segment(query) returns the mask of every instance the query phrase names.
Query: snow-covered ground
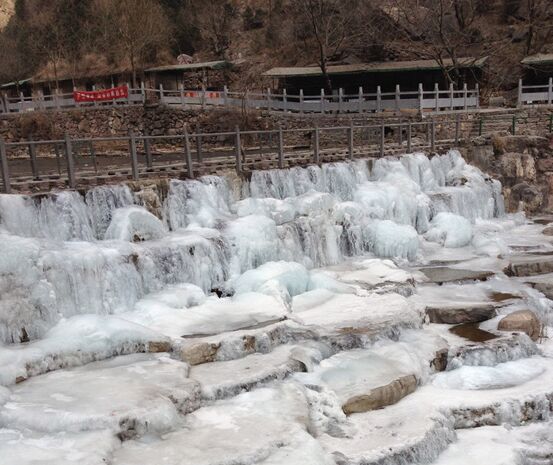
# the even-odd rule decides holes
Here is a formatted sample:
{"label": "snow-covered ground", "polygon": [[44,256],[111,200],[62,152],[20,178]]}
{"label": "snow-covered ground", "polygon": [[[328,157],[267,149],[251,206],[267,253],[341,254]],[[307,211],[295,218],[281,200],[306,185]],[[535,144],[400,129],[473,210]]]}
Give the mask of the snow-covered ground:
{"label": "snow-covered ground", "polygon": [[[421,153],[374,161],[371,171],[366,161],[254,172],[250,181],[210,176],[193,181],[171,181],[160,210],[149,211],[127,186],[101,186],[85,193],[62,192],[43,198],[0,195],[0,464],[168,465],[305,464],[453,465],[470,463],[511,464],[551,463],[553,427],[549,421],[553,405],[553,346],[547,337],[553,322],[553,303],[533,286],[547,285],[553,274],[553,241],[540,233],[544,226],[504,212],[500,184],[464,162],[456,151],[429,159]],[[519,310],[532,310],[544,327],[536,343],[525,334],[498,331],[500,319]],[[438,313],[463,323],[475,315],[475,321],[449,331],[453,325],[430,322]],[[514,266],[533,277],[512,276]]]}

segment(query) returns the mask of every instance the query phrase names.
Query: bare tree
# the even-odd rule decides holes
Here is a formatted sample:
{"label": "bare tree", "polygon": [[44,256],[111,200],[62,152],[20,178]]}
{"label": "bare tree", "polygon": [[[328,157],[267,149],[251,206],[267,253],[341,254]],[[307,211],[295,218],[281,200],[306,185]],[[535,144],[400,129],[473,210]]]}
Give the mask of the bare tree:
{"label": "bare tree", "polygon": [[52,66],[55,88],[59,91],[59,72],[60,66],[66,57],[68,48],[68,43],[65,30],[62,23],[58,20],[63,7],[63,2],[57,0],[50,8],[44,10],[40,9],[28,8],[29,17],[28,22],[30,41],[29,41],[37,56],[45,61]]}
{"label": "bare tree", "polygon": [[457,82],[460,76],[460,69],[472,64],[460,59],[469,55],[476,60],[490,54],[495,54],[508,43],[504,38],[485,37],[485,25],[480,24],[481,18],[478,8],[480,0],[394,0],[397,40],[391,42],[389,46],[399,51],[407,47],[411,53],[422,59],[432,59],[439,65],[446,79],[451,83]]}
{"label": "bare tree", "polygon": [[360,2],[356,0],[297,0],[295,4],[294,17],[297,25],[296,30],[299,38],[303,40],[306,50],[316,50],[317,62],[322,72],[326,87],[329,91],[333,88],[328,71],[328,63],[341,57],[359,34],[357,19],[358,18]]}
{"label": "bare tree", "polygon": [[525,52],[527,55],[541,52],[544,47],[553,40],[553,2],[550,0],[525,0],[522,9],[522,21],[526,30]]}
{"label": "bare tree", "polygon": [[197,17],[201,32],[207,41],[212,53],[218,57],[224,59],[228,58],[233,36],[236,33],[235,28],[238,13],[234,5],[229,0],[212,0],[202,4],[197,10]]}
{"label": "bare tree", "polygon": [[170,29],[169,22],[160,4],[154,0],[97,0],[96,4],[97,8],[99,28],[104,34],[105,45],[118,47],[130,65],[133,85],[137,87],[137,71],[149,58],[154,57],[160,49],[166,46],[169,39]]}

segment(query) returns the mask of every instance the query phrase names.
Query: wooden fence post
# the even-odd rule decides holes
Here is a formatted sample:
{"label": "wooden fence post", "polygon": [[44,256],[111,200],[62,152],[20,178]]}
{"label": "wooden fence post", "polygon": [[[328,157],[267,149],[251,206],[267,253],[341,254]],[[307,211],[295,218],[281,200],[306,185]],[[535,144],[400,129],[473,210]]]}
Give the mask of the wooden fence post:
{"label": "wooden fence post", "polygon": [[477,110],[478,110],[480,106],[479,101],[479,85],[477,82],[475,86],[475,90],[476,98],[475,96],[476,102],[476,104],[475,105]]}
{"label": "wooden fence post", "polygon": [[160,103],[164,104],[164,91],[163,86],[160,82],[159,86],[160,102]]}
{"label": "wooden fence post", "polygon": [[460,116],[461,115],[457,114],[455,126],[455,144],[457,145],[459,144],[460,132]]}
{"label": "wooden fence post", "polygon": [[272,109],[271,100],[271,91],[269,87],[267,90],[267,109],[270,111]]}
{"label": "wooden fence post", "polygon": [[37,166],[36,147],[34,143],[33,144],[33,139],[32,134],[30,137],[28,146],[31,165],[32,174],[34,179],[38,181],[39,177]]}
{"label": "wooden fence post", "polygon": [[315,164],[319,164],[320,156],[319,152],[320,148],[319,146],[320,144],[320,139],[319,128],[316,124],[314,131],[314,162]]}
{"label": "wooden fence post", "polygon": [[[59,99],[59,90],[60,89],[56,88],[54,94],[55,106],[57,109],[61,108],[60,102]],[[96,101],[95,102],[96,104]]]}
{"label": "wooden fence post", "polygon": [[395,88],[395,106],[396,112],[400,113],[400,86],[398,83]]}
{"label": "wooden fence post", "polygon": [[350,160],[354,160],[354,127],[353,122],[350,118],[350,125],[348,129],[348,151]]}
{"label": "wooden fence post", "polygon": [[381,87],[379,86],[377,86],[377,93],[376,98],[377,96],[376,103],[376,112],[380,112],[381,110],[381,101],[382,103],[381,94]]}
{"label": "wooden fence post", "polygon": [[282,93],[283,99],[283,110],[286,111],[287,111],[287,90],[285,89],[283,89],[283,95]]}
{"label": "wooden fence post", "polygon": [[7,152],[6,146],[4,140],[0,138],[0,166],[4,188],[4,193],[9,194],[11,193],[11,187],[9,169],[8,165]]}
{"label": "wooden fence post", "polygon": [[422,83],[419,83],[418,88],[419,113],[421,114],[423,113],[424,101],[423,103],[424,97],[424,92]]}
{"label": "wooden fence post", "polygon": [[361,113],[363,112],[363,104],[364,98],[363,91],[363,87],[360,86],[358,91],[359,95],[358,100],[359,100],[358,107],[358,112]]}
{"label": "wooden fence post", "polygon": [[135,135],[132,129],[129,133],[129,148],[131,159],[131,163],[132,177],[136,182],[139,178],[138,164],[137,153],[137,148]]}
{"label": "wooden fence post", "polygon": [[343,90],[340,86],[339,90],[338,99],[338,113],[341,113],[342,109],[343,95]]}
{"label": "wooden fence post", "polygon": [[325,93],[324,89],[321,89],[320,99],[321,109],[320,107],[320,111],[323,115],[325,112],[325,104],[324,106],[325,100]]}
{"label": "wooden fence post", "polygon": [[380,129],[380,155],[381,157],[384,156],[385,135],[385,126],[383,122]]}
{"label": "wooden fence post", "polygon": [[438,112],[439,112],[440,108],[439,101],[439,84],[437,83],[436,82],[434,87],[435,101],[435,111]]}
{"label": "wooden fence post", "polygon": [[511,129],[512,135],[516,135],[516,117],[517,116],[513,115],[512,120],[512,127]]}
{"label": "wooden fence post", "polygon": [[235,131],[235,146],[236,166],[236,170],[239,175],[242,171],[241,147],[241,143],[240,130],[238,126],[236,126]]}
{"label": "wooden fence post", "polygon": [[196,127],[196,145],[197,161],[202,164],[203,160],[202,143],[202,142],[200,134],[200,128],[199,123]]}
{"label": "wooden fence post", "polygon": [[284,165],[284,147],[283,134],[283,130],[281,125],[279,125],[278,132],[278,165],[279,169],[282,169]]}
{"label": "wooden fence post", "polygon": [[152,160],[151,147],[150,143],[149,134],[147,130],[144,130],[144,140],[143,138],[144,144],[144,148],[147,168],[151,168],[152,166]]}
{"label": "wooden fence post", "polygon": [[72,145],[69,135],[66,132],[65,137],[65,147],[66,157],[68,176],[68,183],[70,188],[75,188],[76,183],[75,176],[75,169],[73,156]]}
{"label": "wooden fence post", "polygon": [[398,129],[399,129],[398,134],[398,141],[400,149],[402,147],[403,139],[403,124],[400,118]]}
{"label": "wooden fence post", "polygon": [[450,83],[449,89],[450,103],[450,110],[453,110],[454,108],[454,87],[453,83]]}
{"label": "wooden fence post", "polygon": [[548,104],[551,105],[553,96],[553,77],[550,77],[548,83]]}
{"label": "wooden fence post", "polygon": [[463,105],[464,111],[467,111],[468,107],[468,100],[467,85],[465,82],[463,85],[463,101],[464,101]]}
{"label": "wooden fence post", "polygon": [[143,105],[146,101],[146,98],[145,85],[144,81],[141,81],[140,89],[141,91],[142,103]]}
{"label": "wooden fence post", "polygon": [[411,153],[412,149],[412,124],[410,120],[409,119],[407,130],[407,153]]}
{"label": "wooden fence post", "polygon": [[299,92],[299,100],[300,114],[303,114],[304,112],[304,94],[303,89],[300,89]]}
{"label": "wooden fence post", "polygon": [[193,174],[193,169],[191,153],[189,137],[187,126],[185,124],[184,131],[184,151],[185,159],[187,170],[187,174],[188,178],[192,179],[194,177]]}

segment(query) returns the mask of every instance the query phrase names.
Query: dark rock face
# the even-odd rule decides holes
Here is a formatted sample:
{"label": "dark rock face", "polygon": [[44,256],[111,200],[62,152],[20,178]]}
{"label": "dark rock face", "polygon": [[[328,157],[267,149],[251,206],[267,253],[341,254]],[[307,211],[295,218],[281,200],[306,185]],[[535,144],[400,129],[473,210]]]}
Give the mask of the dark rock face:
{"label": "dark rock face", "polygon": [[496,316],[496,306],[492,304],[481,304],[481,305],[457,307],[426,307],[426,313],[431,323],[446,324],[453,324],[474,323],[484,321],[492,318]]}

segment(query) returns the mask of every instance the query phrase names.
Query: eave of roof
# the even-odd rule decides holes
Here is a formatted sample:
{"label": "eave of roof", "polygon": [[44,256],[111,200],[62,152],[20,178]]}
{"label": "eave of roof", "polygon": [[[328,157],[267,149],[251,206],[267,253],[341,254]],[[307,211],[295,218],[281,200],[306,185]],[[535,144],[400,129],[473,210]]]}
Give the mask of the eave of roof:
{"label": "eave of roof", "polygon": [[0,88],[6,88],[13,87],[24,84],[31,81],[32,78],[26,78],[28,79],[23,79],[18,81],[14,81],[2,84],[0,84]]}
{"label": "eave of roof", "polygon": [[525,57],[521,62],[524,65],[551,64],[553,63],[553,53],[548,53],[550,54],[537,54]]}
{"label": "eave of roof", "polygon": [[202,62],[198,63],[184,64],[169,65],[150,68],[145,70],[145,72],[154,72],[177,71],[191,71],[205,69],[221,69],[241,64],[244,60],[231,61],[223,60],[217,60],[219,61]]}
{"label": "eave of roof", "polygon": [[[355,74],[385,72],[394,72],[441,69],[440,64],[435,60],[416,60],[412,61],[381,62],[344,65],[332,65],[328,67],[327,71],[329,75],[346,74]],[[319,66],[310,66],[308,67],[277,67],[263,73],[264,76],[271,77],[302,76],[321,76],[322,72]],[[461,66],[469,68],[479,68],[483,67],[488,57],[478,58],[464,57],[457,59]],[[453,61],[448,59],[443,61],[446,67],[453,66]]]}

